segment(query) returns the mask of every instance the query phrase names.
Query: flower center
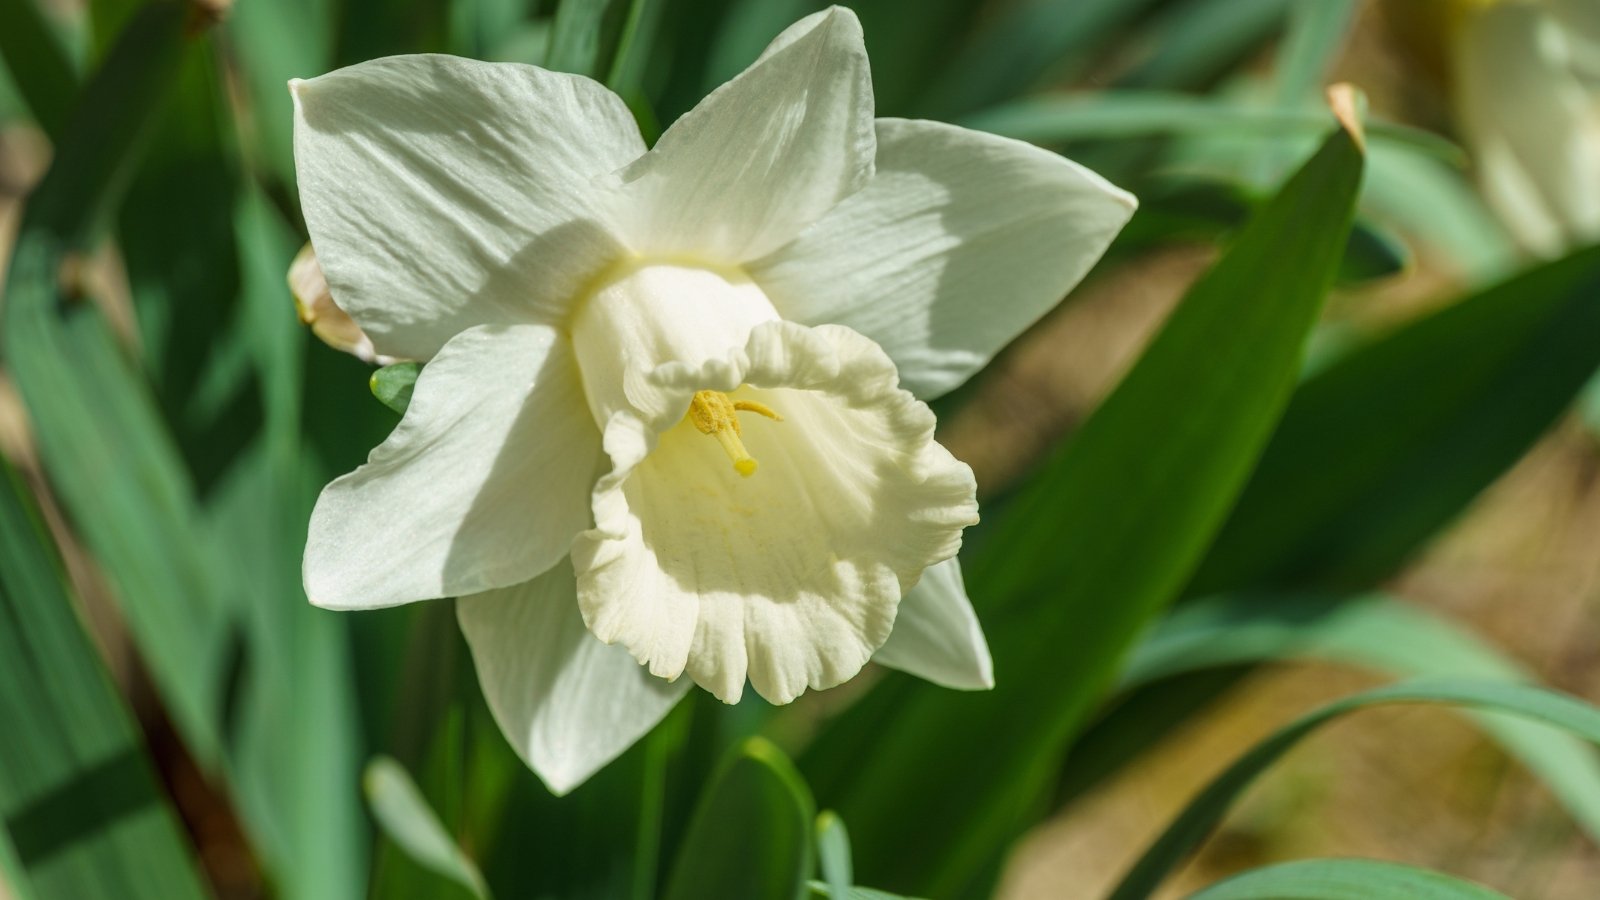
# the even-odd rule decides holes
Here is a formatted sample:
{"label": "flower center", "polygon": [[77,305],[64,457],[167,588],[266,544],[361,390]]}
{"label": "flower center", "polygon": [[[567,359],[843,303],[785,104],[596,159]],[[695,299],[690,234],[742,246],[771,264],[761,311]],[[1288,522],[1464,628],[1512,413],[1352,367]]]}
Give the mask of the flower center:
{"label": "flower center", "polygon": [[694,394],[686,418],[702,433],[715,437],[733,463],[735,470],[742,476],[748,477],[756,471],[758,465],[742,442],[742,430],[736,411],[750,411],[776,421],[782,421],[782,417],[764,404],[747,400],[734,401],[726,394],[718,391],[702,390]]}

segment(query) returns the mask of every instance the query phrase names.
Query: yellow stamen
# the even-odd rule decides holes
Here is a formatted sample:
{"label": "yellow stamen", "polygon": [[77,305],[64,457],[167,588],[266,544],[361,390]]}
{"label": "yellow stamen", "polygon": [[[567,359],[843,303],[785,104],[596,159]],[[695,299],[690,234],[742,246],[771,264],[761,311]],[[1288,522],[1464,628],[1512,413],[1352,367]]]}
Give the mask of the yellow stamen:
{"label": "yellow stamen", "polygon": [[740,475],[748,477],[756,471],[758,464],[745,447],[741,439],[742,430],[736,411],[750,411],[776,421],[782,421],[782,417],[765,405],[752,401],[733,401],[725,393],[714,391],[698,391],[693,397],[686,417],[702,433],[715,437],[733,463],[735,469]]}

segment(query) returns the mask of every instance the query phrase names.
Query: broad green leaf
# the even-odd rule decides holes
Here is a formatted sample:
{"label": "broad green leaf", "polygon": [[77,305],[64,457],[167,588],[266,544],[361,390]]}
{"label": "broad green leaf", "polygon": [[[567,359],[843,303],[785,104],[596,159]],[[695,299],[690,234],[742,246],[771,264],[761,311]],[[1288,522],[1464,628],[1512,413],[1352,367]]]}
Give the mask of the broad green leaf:
{"label": "broad green leaf", "polygon": [[[1122,685],[1131,687],[1203,669],[1295,658],[1311,658],[1356,665],[1404,677],[1468,677],[1510,682],[1532,682],[1532,674],[1481,639],[1441,618],[1378,594],[1354,598],[1337,594],[1239,594],[1205,599],[1178,607],[1136,648],[1122,674]],[[1600,840],[1600,756],[1585,743],[1552,726],[1498,713],[1473,713],[1485,731],[1540,778],[1593,839]]]}
{"label": "broad green leaf", "polygon": [[1600,362],[1600,266],[1600,247],[1542,266],[1415,322],[1320,371],[1299,388],[1259,466],[1190,588],[1195,596],[1266,584],[1326,585],[1361,589],[1390,574],[1529,448],[1565,410]]}
{"label": "broad green leaf", "polygon": [[396,413],[404,414],[413,395],[415,383],[423,367],[423,363],[411,362],[401,362],[379,368],[373,372],[369,380],[369,386],[373,396]]}
{"label": "broad green leaf", "polygon": [[27,209],[7,282],[3,338],[4,357],[32,416],[44,467],[85,541],[117,589],[127,621],[176,724],[197,759],[208,769],[218,763],[229,602],[212,560],[199,549],[208,546],[188,481],[150,394],[95,308],[77,295],[81,287],[62,278],[64,263],[85,244],[111,203],[156,106],[178,67],[185,10],[174,4],[153,4],[137,14],[86,90],[81,105],[68,125],[54,162]]}
{"label": "broad green leaf", "polygon": [[1600,743],[1600,710],[1578,699],[1533,686],[1454,680],[1421,679],[1348,696],[1305,716],[1260,742],[1203,790],[1174,821],[1126,875],[1109,900],[1140,900],[1149,896],[1172,869],[1193,852],[1220,821],[1234,801],[1262,772],[1310,733],[1341,716],[1366,707],[1393,704],[1442,704],[1508,713],[1545,722],[1567,730],[1591,742]]}
{"label": "broad green leaf", "polygon": [[398,845],[416,862],[463,887],[479,900],[488,900],[489,892],[476,865],[449,835],[405,770],[391,758],[379,757],[370,762],[363,777],[364,789],[375,819],[386,835]]}
{"label": "broad green leaf", "polygon": [[[1600,248],[1538,267],[1406,325],[1388,336],[1351,351],[1310,377],[1294,397],[1256,473],[1188,590],[1194,596],[1279,584],[1299,588],[1338,585],[1362,591],[1402,563],[1523,454],[1549,427],[1600,363],[1600,343],[1589,339],[1600,327]],[[1170,683],[1135,691],[1091,731],[1076,751],[1067,793],[1082,789],[1128,759],[1224,690],[1237,676],[1222,672],[1176,691]]]}
{"label": "broad green leaf", "polygon": [[[1124,381],[998,519],[971,560],[968,583],[986,626],[997,667],[994,692],[962,694],[891,676],[823,733],[803,760],[817,792],[850,823],[863,881],[947,897],[972,892],[993,875],[1004,849],[1036,815],[1052,785],[1059,758],[1114,676],[1117,663],[1154,616],[1176,596],[1241,488],[1297,377],[1305,343],[1346,241],[1363,164],[1357,139],[1341,130],[1242,231],[1217,265],[1198,281]],[[958,773],[961,791],[928,790]]]}
{"label": "broad green leaf", "polygon": [[737,897],[743,900],[795,900],[804,894],[812,867],[811,833],[814,811],[811,796],[799,774],[777,748],[760,738],[751,738],[735,750],[706,787],[681,846],[663,897],[667,900],[695,900],[708,897]]}
{"label": "broad green leaf", "polygon": [[1505,895],[1477,884],[1434,871],[1392,862],[1358,859],[1319,859],[1288,862],[1248,871],[1219,882],[1191,896],[1188,900],[1510,900]]}
{"label": "broad green leaf", "polygon": [[0,457],[0,720],[6,724],[0,747],[0,840],[11,859],[0,865],[0,882],[21,873],[27,880],[14,885],[21,896],[35,900],[183,900],[208,896],[186,841],[153,772],[138,731],[76,615],[53,549],[15,471]]}
{"label": "broad green leaf", "polygon": [[833,896],[846,896],[853,879],[850,845],[848,835],[843,822],[834,812],[825,810],[818,816],[815,824],[817,848],[821,873]]}

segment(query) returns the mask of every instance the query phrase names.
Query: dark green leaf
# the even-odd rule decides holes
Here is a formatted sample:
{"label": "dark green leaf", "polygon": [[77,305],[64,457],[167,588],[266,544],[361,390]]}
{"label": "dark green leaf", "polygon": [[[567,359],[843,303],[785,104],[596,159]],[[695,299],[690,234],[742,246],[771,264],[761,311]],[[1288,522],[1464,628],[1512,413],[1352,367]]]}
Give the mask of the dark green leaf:
{"label": "dark green leaf", "polygon": [[1400,703],[1445,704],[1503,712],[1539,720],[1568,730],[1590,742],[1600,742],[1600,709],[1570,696],[1531,686],[1442,680],[1417,680],[1353,695],[1326,706],[1277,731],[1247,753],[1195,798],[1127,874],[1109,900],[1141,900],[1151,894],[1166,876],[1204,840],[1237,798],[1262,772],[1305,737],[1327,723],[1353,711],[1371,706]]}
{"label": "dark green leaf", "polygon": [[1308,380],[1295,395],[1261,463],[1190,589],[1196,595],[1264,584],[1318,584],[1364,588],[1391,573],[1518,458],[1557,419],[1600,363],[1600,263],[1600,249],[1590,249],[1538,268],[1450,306],[1346,357]]}
{"label": "dark green leaf", "polygon": [[1322,859],[1283,863],[1246,872],[1213,885],[1191,896],[1188,900],[1510,900],[1504,895],[1482,886],[1434,871],[1391,862],[1356,859]]}
{"label": "dark green leaf", "polygon": [[805,891],[812,865],[811,831],[814,811],[810,794],[800,776],[778,749],[762,739],[752,738],[739,747],[714,776],[703,795],[679,851],[664,897],[668,900],[696,900],[709,897],[737,897],[746,900],[797,900]]}
{"label": "dark green leaf", "polygon": [[[1362,154],[1355,138],[1341,130],[1240,233],[1221,261],[1196,284],[1129,375],[998,521],[971,563],[968,582],[990,635],[998,685],[990,694],[958,694],[900,678],[888,679],[821,736],[804,761],[818,792],[850,822],[864,881],[944,897],[970,891],[992,876],[1004,850],[1036,814],[1054,779],[1057,760],[1114,675],[1116,664],[1150,620],[1177,594],[1241,488],[1297,377],[1304,345],[1345,244],[1362,169]],[[929,790],[961,772],[961,791]]]}

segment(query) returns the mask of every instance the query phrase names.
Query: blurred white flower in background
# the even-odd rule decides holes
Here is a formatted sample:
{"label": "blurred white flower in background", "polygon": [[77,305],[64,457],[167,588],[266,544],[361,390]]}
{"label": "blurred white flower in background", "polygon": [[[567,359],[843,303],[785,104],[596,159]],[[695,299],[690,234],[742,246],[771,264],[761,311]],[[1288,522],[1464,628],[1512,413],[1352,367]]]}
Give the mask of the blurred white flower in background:
{"label": "blurred white flower in background", "polygon": [[734,703],[746,683],[775,704],[850,679],[871,658],[952,687],[990,687],[990,659],[953,558],[977,511],[971,472],[934,441],[928,399],[959,385],[1083,277],[1133,211],[1134,199],[1079,166],[1026,144],[930,122],[874,118],[870,74],[856,16],[836,7],[786,29],[752,66],[680,119],[648,153],[622,100],[588,78],[441,56],[389,57],[296,83],[296,163],[306,220],[331,292],[380,354],[427,361],[402,422],[361,468],[327,486],[313,514],[303,573],[309,598],[324,607],[357,610],[453,595],[489,704],[510,742],[556,793],[568,791],[650,729],[693,682]]}
{"label": "blurred white flower in background", "polygon": [[1485,196],[1519,242],[1530,251],[1543,256],[1556,256],[1572,245],[1600,240],[1600,0],[1458,0],[1454,55],[1456,106],[1463,134],[1473,158]]}

